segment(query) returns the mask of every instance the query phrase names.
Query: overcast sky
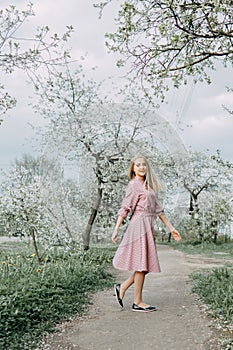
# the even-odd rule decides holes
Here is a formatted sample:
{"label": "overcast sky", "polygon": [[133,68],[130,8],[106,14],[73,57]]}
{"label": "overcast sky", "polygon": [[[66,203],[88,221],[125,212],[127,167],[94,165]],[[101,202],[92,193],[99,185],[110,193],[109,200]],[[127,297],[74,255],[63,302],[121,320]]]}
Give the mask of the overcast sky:
{"label": "overcast sky", "polygon": [[[226,86],[232,86],[232,69],[224,69],[219,65],[217,71],[212,74],[212,84],[208,85],[204,83],[193,86],[191,81],[185,89],[171,90],[168,96],[168,103],[162,105],[158,112],[177,128],[177,121],[181,122],[178,132],[180,139],[187,147],[191,145],[193,150],[201,150],[210,149],[213,153],[216,149],[220,149],[224,158],[233,161],[233,117],[224,110],[223,104],[233,110],[233,93],[226,93]],[[116,14],[117,4],[109,6],[102,19],[98,19],[98,11],[92,6],[95,1],[89,0],[40,0],[34,2],[35,17],[30,18],[23,29],[25,36],[30,37],[36,26],[48,25],[52,32],[63,33],[66,25],[73,25],[75,31],[72,37],[72,56],[78,59],[83,55],[87,55],[83,64],[89,76],[97,80],[101,80],[114,75],[116,82],[123,73],[115,66],[116,55],[107,53],[104,43],[104,33],[114,29],[114,23],[113,19]],[[36,125],[44,125],[43,119],[34,114],[28,104],[28,97],[31,93],[31,89],[26,85],[22,72],[16,72],[9,77],[2,76],[0,82],[4,81],[9,93],[13,94],[18,100],[17,107],[4,116],[4,121],[0,128],[0,168],[7,169],[12,161],[24,153],[33,151],[32,140],[36,138],[34,132],[29,124]],[[4,8],[10,4],[14,4],[21,9],[25,9],[27,2],[23,0],[13,1],[2,0],[0,4],[0,8]],[[95,72],[90,68],[97,66]]]}

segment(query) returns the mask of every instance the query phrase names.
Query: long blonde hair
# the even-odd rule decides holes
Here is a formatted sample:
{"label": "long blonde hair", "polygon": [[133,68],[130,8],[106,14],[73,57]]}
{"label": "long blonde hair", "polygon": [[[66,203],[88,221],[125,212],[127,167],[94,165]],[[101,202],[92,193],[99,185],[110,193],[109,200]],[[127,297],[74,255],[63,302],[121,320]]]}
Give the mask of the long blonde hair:
{"label": "long blonde hair", "polygon": [[139,156],[134,157],[131,161],[129,169],[129,173],[130,179],[134,179],[135,177],[134,167],[136,160],[140,158],[144,160],[146,164],[147,170],[145,177],[145,182],[148,187],[152,189],[156,192],[162,190],[162,186],[157,176],[154,171],[151,167],[147,159],[143,156],[139,155]]}

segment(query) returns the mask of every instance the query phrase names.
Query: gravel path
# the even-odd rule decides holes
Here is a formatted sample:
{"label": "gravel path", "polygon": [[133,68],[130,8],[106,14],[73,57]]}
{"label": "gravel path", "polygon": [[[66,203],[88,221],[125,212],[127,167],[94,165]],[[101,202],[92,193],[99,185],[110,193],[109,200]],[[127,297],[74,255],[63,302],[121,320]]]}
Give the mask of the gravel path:
{"label": "gravel path", "polygon": [[[115,299],[113,289],[96,293],[92,299],[93,303],[87,315],[59,326],[60,332],[50,335],[45,341],[41,349],[46,350],[142,350],[152,349],[157,350],[184,350],[221,349],[217,344],[217,335],[215,330],[210,327],[210,322],[206,317],[195,297],[191,292],[191,284],[188,276],[194,271],[203,268],[210,268],[220,264],[218,260],[213,263],[211,259],[200,260],[192,256],[188,256],[167,246],[159,246],[158,250],[162,273],[158,274],[147,274],[144,289],[144,300],[148,303],[158,305],[158,311],[147,314],[132,312],[131,307],[133,299],[133,286],[129,289],[124,299],[124,309],[120,308]],[[116,272],[117,281],[121,282],[128,277],[128,273]]]}

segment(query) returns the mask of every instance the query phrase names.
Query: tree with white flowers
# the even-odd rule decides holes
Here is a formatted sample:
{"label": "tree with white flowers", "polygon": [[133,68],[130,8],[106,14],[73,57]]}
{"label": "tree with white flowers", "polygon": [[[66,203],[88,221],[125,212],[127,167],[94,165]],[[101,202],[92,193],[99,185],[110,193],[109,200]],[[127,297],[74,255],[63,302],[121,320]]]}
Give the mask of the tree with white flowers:
{"label": "tree with white flowers", "polygon": [[50,220],[45,209],[45,204],[41,195],[41,179],[37,176],[33,176],[33,182],[28,180],[28,172],[26,168],[14,166],[15,167],[10,174],[8,174],[7,179],[2,183],[1,190],[0,208],[1,214],[1,220],[5,227],[5,230],[11,235],[22,237],[30,237],[32,240],[37,258],[39,263],[41,262],[38,246],[38,241],[39,237],[48,235],[52,227]]}
{"label": "tree with white flowers", "polygon": [[[232,196],[233,190],[232,184],[233,182],[233,164],[230,162],[223,159],[219,151],[214,154],[208,154],[208,152],[190,152],[188,157],[185,159],[177,166],[174,161],[170,158],[170,180],[175,188],[175,179],[179,179],[183,184],[183,188],[189,196],[188,213],[187,219],[189,230],[195,231],[197,236],[202,239],[208,237],[212,237],[216,242],[218,230],[218,227],[229,226],[232,213],[231,205],[227,204]],[[211,235],[211,229],[213,232],[215,228],[215,235]]]}
{"label": "tree with white flowers", "polygon": [[[102,97],[100,85],[92,81],[85,81],[81,67],[73,73],[68,69],[52,76],[42,84],[37,92],[39,100],[35,110],[50,121],[49,131],[46,135],[46,144],[51,143],[58,154],[76,160],[81,167],[79,180],[82,184],[81,191],[86,191],[85,201],[89,204],[89,216],[86,227],[83,231],[83,242],[85,249],[88,249],[90,241],[90,234],[97,216],[104,207],[109,209],[105,216],[105,221],[113,219],[117,211],[114,205],[114,213],[109,211],[113,202],[119,206],[119,198],[123,197],[122,189],[126,183],[126,170],[132,155],[143,153],[150,154],[155,163],[162,162],[162,152],[159,156],[157,144],[160,136],[166,138],[165,127],[169,133],[169,124],[161,121],[149,104],[139,93],[135,86],[129,87],[121,93],[121,102],[115,103],[108,97]],[[108,224],[102,221],[102,227]]]}
{"label": "tree with white flowers", "polygon": [[16,161],[14,166],[8,174],[5,174],[5,179],[1,186],[0,206],[1,220],[1,224],[7,234],[19,237],[30,237],[33,243],[38,260],[40,262],[40,257],[38,243],[42,243],[44,248],[49,249],[55,245],[70,246],[80,241],[80,237],[78,233],[81,227],[78,210],[79,204],[79,200],[76,186],[72,181],[65,180],[63,176],[63,170],[60,165],[48,160],[40,158],[34,158],[25,154],[23,159]]}
{"label": "tree with white flowers", "polygon": [[[120,6],[116,20],[117,27],[115,33],[106,33],[106,40],[108,49],[113,52],[119,52],[121,56],[117,63],[119,67],[127,63],[131,74],[136,74],[142,81],[147,93],[151,95],[150,86],[155,94],[164,97],[164,93],[169,87],[169,80],[177,88],[183,83],[187,83],[188,77],[192,76],[195,82],[204,80],[210,82],[209,70],[215,68],[215,62],[219,61],[225,66],[233,64],[233,49],[232,43],[233,35],[233,9],[231,0],[213,0],[209,1],[203,0],[195,1],[189,0],[161,1],[147,0],[143,1],[136,0],[119,1]],[[105,0],[96,5],[102,12],[105,6],[115,0]]]}
{"label": "tree with white flowers", "polygon": [[[18,69],[25,72],[25,79],[29,78],[31,82],[37,86],[39,82],[39,73],[42,67],[44,76],[45,75],[64,63],[69,57],[69,52],[65,49],[64,44],[69,38],[73,30],[72,26],[67,26],[65,32],[60,36],[55,33],[53,35],[47,25],[37,29],[34,36],[25,38],[20,34],[27,20],[35,16],[32,3],[29,1],[25,10],[19,10],[16,6],[12,5],[6,8],[0,10],[0,25],[1,29],[0,36],[0,69],[2,73],[8,75]],[[16,105],[16,100],[5,88],[2,81],[0,84],[0,117],[8,110],[12,108]]]}

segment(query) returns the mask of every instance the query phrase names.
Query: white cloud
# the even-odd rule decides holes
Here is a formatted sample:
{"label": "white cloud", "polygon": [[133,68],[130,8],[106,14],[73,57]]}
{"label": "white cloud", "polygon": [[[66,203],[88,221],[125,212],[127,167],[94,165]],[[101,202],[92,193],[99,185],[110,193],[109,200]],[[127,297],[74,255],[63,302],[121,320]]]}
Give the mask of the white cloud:
{"label": "white cloud", "polygon": [[191,120],[192,127],[185,129],[183,133],[183,138],[186,144],[186,145],[190,145],[195,149],[204,151],[206,149],[210,149],[213,153],[218,149],[220,149],[223,156],[227,159],[232,161],[233,157],[233,144],[232,140],[233,130],[233,118],[229,116],[225,117],[214,115],[209,115],[203,117],[199,119]]}
{"label": "white cloud", "polygon": [[229,108],[233,108],[233,92],[229,93],[223,93],[217,96],[215,96],[215,100],[217,105],[225,105],[229,107]]}
{"label": "white cloud", "polygon": [[202,134],[208,134],[211,130],[211,134],[210,136],[214,134],[214,130],[216,134],[218,133],[222,133],[222,131],[226,132],[228,131],[232,131],[231,128],[233,125],[233,118],[223,118],[220,116],[213,115],[209,115],[209,116],[203,118],[199,120],[193,120],[192,124],[194,129],[199,133]]}

